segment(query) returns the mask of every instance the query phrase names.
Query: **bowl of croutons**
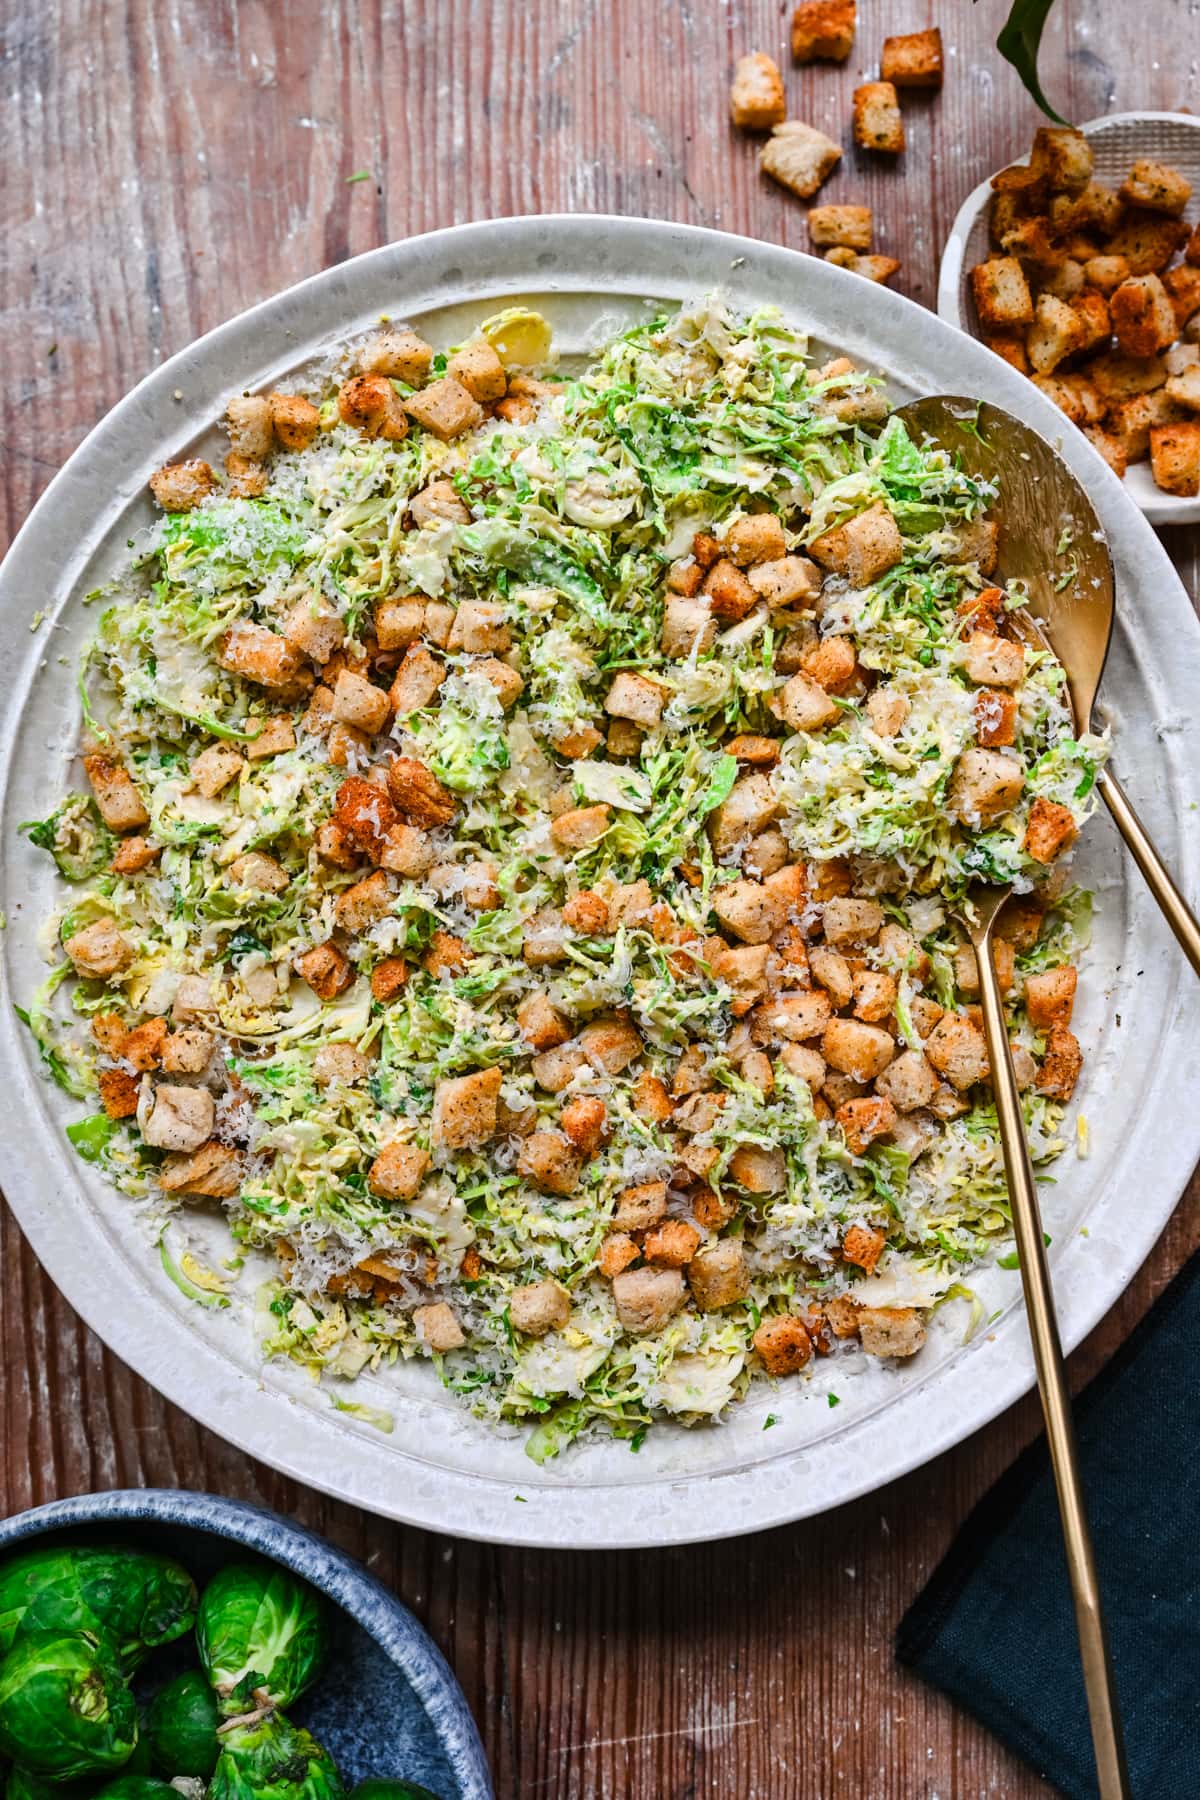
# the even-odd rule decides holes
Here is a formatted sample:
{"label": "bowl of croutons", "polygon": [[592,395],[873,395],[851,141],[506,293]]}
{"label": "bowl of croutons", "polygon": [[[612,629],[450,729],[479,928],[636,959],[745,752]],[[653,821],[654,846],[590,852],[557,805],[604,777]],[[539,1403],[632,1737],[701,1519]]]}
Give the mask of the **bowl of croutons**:
{"label": "bowl of croutons", "polygon": [[1148,517],[1157,524],[1200,520],[1200,117],[1147,113],[1115,115],[1072,128],[1039,129],[1029,155],[979,185],[959,210],[940,268],[938,311],[943,318],[968,331],[1035,383],[1089,439]]}

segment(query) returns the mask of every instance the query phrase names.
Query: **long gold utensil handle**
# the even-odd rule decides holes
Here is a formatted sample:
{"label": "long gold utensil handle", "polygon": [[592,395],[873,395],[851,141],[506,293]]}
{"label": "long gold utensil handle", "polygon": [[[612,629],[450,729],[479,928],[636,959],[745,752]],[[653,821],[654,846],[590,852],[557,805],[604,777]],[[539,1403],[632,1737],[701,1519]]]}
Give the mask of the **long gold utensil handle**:
{"label": "long gold utensil handle", "polygon": [[1128,1800],[1131,1794],[1112,1668],[1078,1464],[1074,1427],[1034,1178],[994,964],[990,930],[978,951],[980,993],[1000,1133],[1031,1338],[1061,1516],[1079,1640],[1101,1800]]}
{"label": "long gold utensil handle", "polygon": [[1098,778],[1099,789],[1122,836],[1160,908],[1196,973],[1200,976],[1200,924],[1175,884],[1115,775],[1107,769]]}

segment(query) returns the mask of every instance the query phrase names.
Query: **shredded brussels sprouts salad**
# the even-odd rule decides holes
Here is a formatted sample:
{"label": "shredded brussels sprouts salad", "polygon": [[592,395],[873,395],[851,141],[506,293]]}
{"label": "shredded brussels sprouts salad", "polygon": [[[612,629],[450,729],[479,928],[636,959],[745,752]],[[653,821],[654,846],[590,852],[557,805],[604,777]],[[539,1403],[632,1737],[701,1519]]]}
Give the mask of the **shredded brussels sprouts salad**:
{"label": "shredded brussels sprouts salad", "polygon": [[[164,514],[100,605],[81,679],[90,787],[26,829],[73,888],[53,931],[53,969],[26,1012],[51,1076],[90,1108],[67,1136],[155,1224],[166,1277],[207,1306],[255,1283],[265,1356],[305,1364],[344,1409],[356,1373],[418,1356],[482,1418],[527,1428],[536,1461],[597,1430],[639,1444],[654,1420],[712,1421],[758,1381],[805,1377],[822,1357],[916,1353],[930,1312],[1011,1234],[973,961],[954,910],[976,877],[1016,884],[998,955],[1034,1160],[1054,1159],[1081,1055],[1068,1023],[1090,902],[1054,865],[1090,810],[1103,741],[1074,735],[1060,665],[1019,633],[1023,593],[995,582],[994,491],[908,436],[877,379],[841,358],[823,364],[773,310],[735,318],[718,297],[638,323],[568,375],[539,316],[511,309],[447,354],[390,323],[300,392],[232,399],[225,478],[199,460],[160,469],[151,484]],[[222,1209],[235,1246],[219,1270],[184,1246],[196,1207]]]}

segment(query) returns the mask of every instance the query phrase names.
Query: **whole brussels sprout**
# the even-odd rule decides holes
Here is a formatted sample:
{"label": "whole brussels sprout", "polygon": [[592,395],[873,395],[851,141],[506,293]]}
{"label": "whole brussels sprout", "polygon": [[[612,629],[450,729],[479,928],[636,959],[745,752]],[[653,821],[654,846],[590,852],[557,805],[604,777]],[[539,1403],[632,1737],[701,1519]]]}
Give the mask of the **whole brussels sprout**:
{"label": "whole brussels sprout", "polygon": [[101,1789],[94,1800],[165,1800],[178,1800],[177,1790],[169,1783],[153,1776],[141,1774],[123,1774]]}
{"label": "whole brussels sprout", "polygon": [[0,1662],[0,1749],[32,1772],[63,1781],[125,1765],[137,1743],[137,1707],[112,1646],[95,1636],[47,1631],[20,1637]]}
{"label": "whole brussels sprout", "polygon": [[194,1581],[178,1562],[156,1553],[110,1547],[50,1546],[29,1550],[0,1564],[0,1653],[8,1650],[18,1636],[40,1631],[83,1632],[106,1636],[113,1643],[127,1672],[136,1667],[148,1650],[184,1635],[194,1623],[197,1593]]}
{"label": "whole brussels sprout", "polygon": [[6,1800],[92,1800],[93,1792],[92,1784],[69,1783],[65,1784],[51,1781],[27,1769],[17,1766],[9,1771],[4,1792]]}
{"label": "whole brussels sprout", "polygon": [[423,1786],[405,1781],[386,1778],[372,1778],[359,1783],[351,1792],[349,1800],[439,1800],[439,1797]]}
{"label": "whole brussels sprout", "polygon": [[220,1717],[216,1699],[205,1675],[199,1670],[188,1670],[161,1688],[151,1703],[146,1723],[146,1736],[155,1765],[169,1777],[188,1776],[206,1779],[213,1773],[220,1749],[217,1734]]}
{"label": "whole brussels sprout", "polygon": [[223,1732],[221,1752],[208,1791],[208,1800],[344,1800],[345,1792],[332,1759],[308,1732],[296,1727],[280,1714],[273,1712],[252,1724],[235,1725]]}
{"label": "whole brussels sprout", "polygon": [[257,1690],[266,1689],[273,1706],[289,1706],[320,1674],[328,1649],[328,1631],[324,1607],[313,1590],[277,1566],[247,1562],[227,1565],[206,1587],[197,1612],[196,1635],[200,1658],[224,1715],[231,1717],[254,1707]]}

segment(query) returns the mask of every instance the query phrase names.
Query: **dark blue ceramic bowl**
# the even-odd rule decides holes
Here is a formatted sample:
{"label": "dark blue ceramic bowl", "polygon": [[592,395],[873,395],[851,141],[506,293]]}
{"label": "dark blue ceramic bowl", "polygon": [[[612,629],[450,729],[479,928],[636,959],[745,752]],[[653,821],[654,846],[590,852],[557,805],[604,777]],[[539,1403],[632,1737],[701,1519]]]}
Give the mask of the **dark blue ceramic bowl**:
{"label": "dark blue ceramic bowl", "polygon": [[[0,1556],[20,1542],[44,1537],[130,1543],[168,1551],[185,1564],[201,1584],[242,1548],[272,1559],[304,1578],[333,1602],[334,1654],[327,1674],[289,1713],[329,1748],[348,1786],[369,1776],[403,1778],[424,1785],[443,1800],[493,1800],[493,1789],[479,1735],[463,1695],[444,1658],[412,1614],[354,1560],[276,1513],[206,1494],[175,1490],[146,1489],[99,1493],[51,1503],[0,1522]],[[193,1661],[186,1641],[156,1654],[154,1668],[168,1676]]]}

